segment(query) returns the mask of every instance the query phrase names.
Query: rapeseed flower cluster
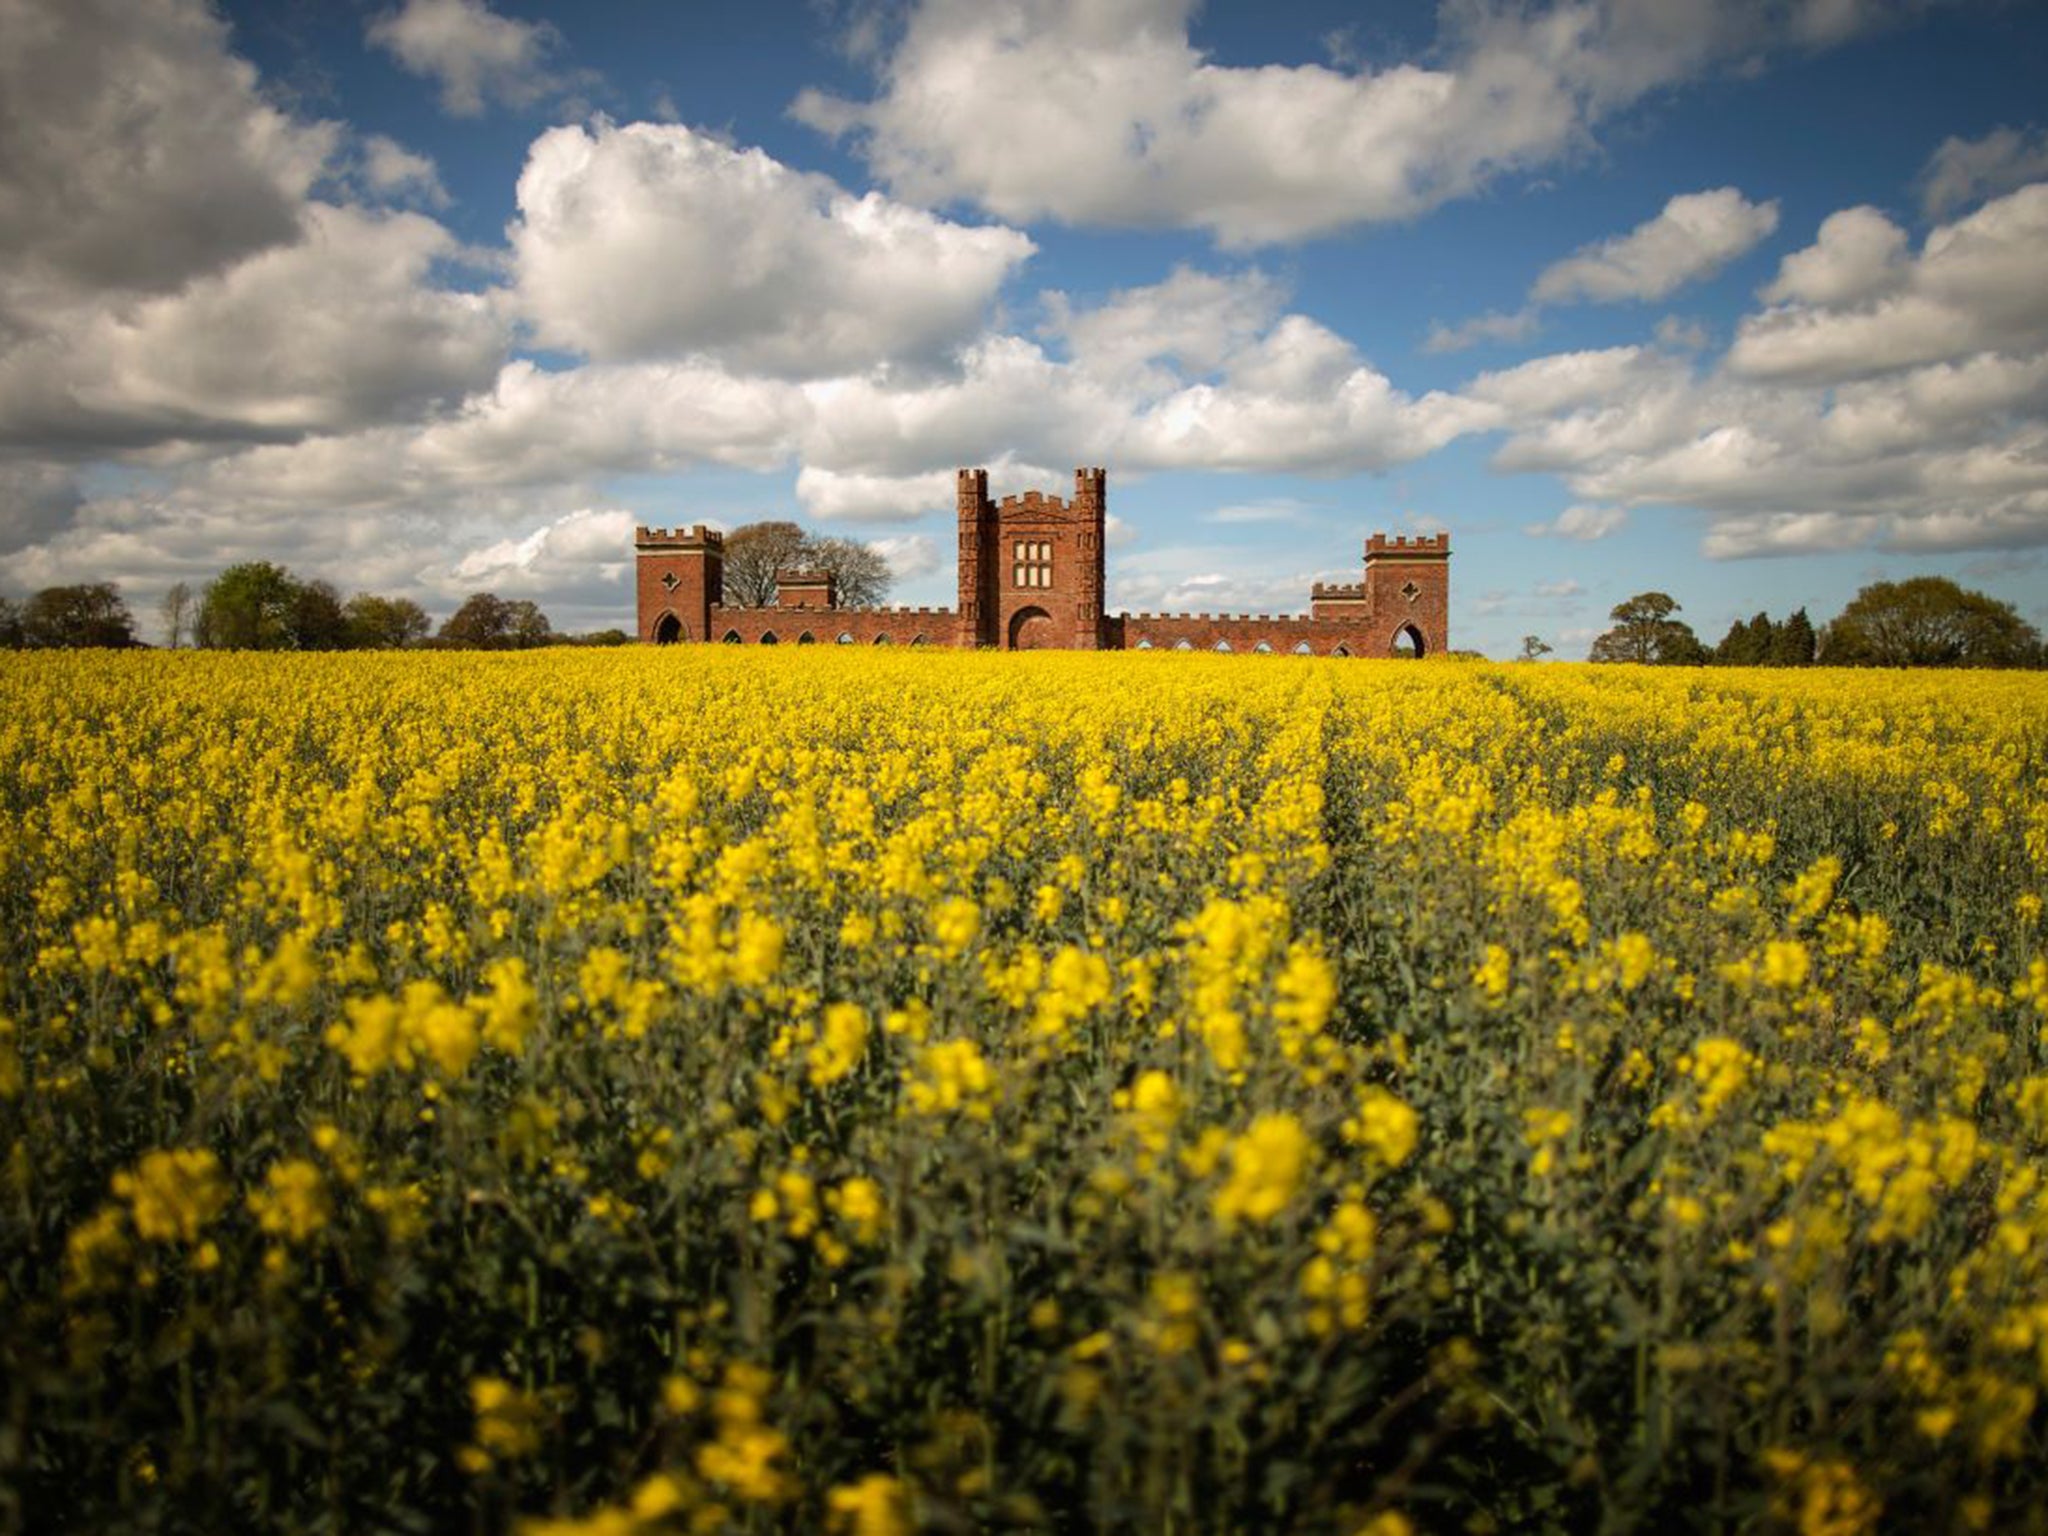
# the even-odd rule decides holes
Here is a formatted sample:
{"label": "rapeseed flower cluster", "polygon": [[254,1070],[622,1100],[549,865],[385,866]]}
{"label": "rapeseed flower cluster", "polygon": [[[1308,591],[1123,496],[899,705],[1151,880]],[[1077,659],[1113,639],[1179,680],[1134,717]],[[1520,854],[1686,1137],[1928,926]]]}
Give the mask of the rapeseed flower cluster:
{"label": "rapeseed flower cluster", "polygon": [[2048,685],[2033,677],[1659,671],[1162,656],[988,656],[698,647],[601,655],[0,655],[0,1510],[23,1528],[440,1528],[611,1536],[782,1530],[893,1536],[921,1529],[1407,1532],[1610,1527],[2025,1530],[2048,1501],[2048,948]]}

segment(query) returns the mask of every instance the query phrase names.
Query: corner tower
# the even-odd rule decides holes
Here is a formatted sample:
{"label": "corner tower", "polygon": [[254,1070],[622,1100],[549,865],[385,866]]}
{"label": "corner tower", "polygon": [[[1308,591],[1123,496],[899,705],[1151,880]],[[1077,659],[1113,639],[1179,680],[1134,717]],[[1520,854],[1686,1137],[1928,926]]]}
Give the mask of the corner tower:
{"label": "corner tower", "polygon": [[1404,654],[1410,645],[1417,656],[1439,655],[1448,649],[1449,536],[1446,532],[1409,538],[1372,534],[1365,545],[1363,607],[1376,654]]}
{"label": "corner tower", "polygon": [[669,530],[638,527],[635,534],[637,611],[637,638],[648,643],[702,642],[711,639],[711,611],[723,604],[723,534],[700,525],[684,529]]}

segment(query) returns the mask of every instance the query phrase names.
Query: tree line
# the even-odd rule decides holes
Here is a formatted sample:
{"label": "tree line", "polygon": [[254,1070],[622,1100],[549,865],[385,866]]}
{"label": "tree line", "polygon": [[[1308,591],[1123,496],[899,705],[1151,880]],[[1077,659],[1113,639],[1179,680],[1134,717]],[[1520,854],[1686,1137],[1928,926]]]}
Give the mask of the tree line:
{"label": "tree line", "polygon": [[[1941,577],[1925,576],[1866,585],[1836,619],[1817,631],[1803,608],[1778,621],[1764,611],[1734,623],[1716,647],[1708,648],[1687,623],[1675,617],[1683,606],[1665,592],[1639,593],[1609,611],[1613,626],[1595,639],[1588,659],[1594,662],[1630,662],[1655,665],[1957,667],[2041,667],[2048,664],[2041,633],[2009,604]],[[1532,659],[1550,649],[1537,636],[1524,640],[1524,659]]]}
{"label": "tree line", "polygon": [[[249,650],[454,649],[516,649],[565,644],[615,645],[628,643],[632,636],[617,628],[572,635],[556,632],[535,602],[474,593],[436,630],[428,613],[413,600],[360,593],[344,601],[329,581],[300,579],[282,565],[261,561],[236,564],[198,589],[178,581],[164,595],[157,610],[167,646]],[[886,598],[893,575],[880,551],[853,539],[819,537],[788,521],[765,521],[736,528],[724,541],[724,602],[734,607],[765,607],[774,604],[778,569],[830,570],[841,606],[875,606]],[[19,605],[0,596],[0,648],[122,648],[139,644],[134,616],[114,581],[45,588]]]}
{"label": "tree line", "polygon": [[[528,600],[507,600],[487,592],[470,595],[436,630],[427,612],[411,599],[362,592],[344,601],[331,582],[299,579],[283,565],[259,561],[233,565],[196,591],[182,580],[167,589],[157,609],[167,646],[233,650],[517,649],[560,644],[625,644],[631,637],[617,628],[576,636],[556,632],[539,606]],[[19,605],[0,598],[0,645],[9,648],[129,647],[139,643],[134,616],[115,582],[46,587]]]}

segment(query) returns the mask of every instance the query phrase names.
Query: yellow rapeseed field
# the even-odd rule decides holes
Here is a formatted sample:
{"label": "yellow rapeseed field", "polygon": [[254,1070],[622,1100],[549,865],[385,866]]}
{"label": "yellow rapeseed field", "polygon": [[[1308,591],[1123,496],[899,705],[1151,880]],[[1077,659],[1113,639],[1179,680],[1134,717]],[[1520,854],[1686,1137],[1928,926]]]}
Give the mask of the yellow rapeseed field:
{"label": "yellow rapeseed field", "polygon": [[478,656],[0,655],[0,1529],[900,1533],[916,1530],[1423,1532],[1773,1527],[1820,1533],[2041,1529],[2048,1520],[2048,948],[2048,679],[1118,656],[688,649]]}

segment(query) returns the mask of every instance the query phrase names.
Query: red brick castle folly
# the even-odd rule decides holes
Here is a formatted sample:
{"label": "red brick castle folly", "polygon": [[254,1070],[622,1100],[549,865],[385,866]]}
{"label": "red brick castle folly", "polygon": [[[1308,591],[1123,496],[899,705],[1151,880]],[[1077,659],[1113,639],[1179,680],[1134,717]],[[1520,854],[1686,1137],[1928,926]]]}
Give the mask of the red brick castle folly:
{"label": "red brick castle folly", "polygon": [[636,530],[637,634],[647,643],[812,644],[898,644],[1000,649],[1160,649],[1354,656],[1428,656],[1448,650],[1448,534],[1396,539],[1375,533],[1366,541],[1361,582],[1312,586],[1308,615],[1104,613],[1106,472],[1078,469],[1071,501],[1034,491],[992,502],[985,469],[958,472],[958,599],[954,609],[839,607],[828,571],[779,570],[774,607],[730,608],[723,601],[723,535],[707,528]]}

